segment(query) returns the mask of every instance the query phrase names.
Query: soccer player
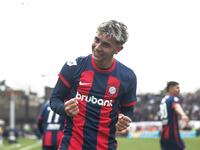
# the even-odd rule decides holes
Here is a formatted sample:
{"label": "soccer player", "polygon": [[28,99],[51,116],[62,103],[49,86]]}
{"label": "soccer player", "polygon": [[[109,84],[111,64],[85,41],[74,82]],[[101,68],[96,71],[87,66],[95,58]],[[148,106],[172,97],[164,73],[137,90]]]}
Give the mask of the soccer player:
{"label": "soccer player", "polygon": [[186,150],[185,144],[184,143],[179,134],[178,115],[180,115],[182,120],[186,122],[187,125],[189,123],[189,119],[187,115],[184,112],[180,104],[179,97],[180,90],[179,87],[179,83],[172,81],[170,82],[168,82],[167,87],[168,96],[167,94],[162,100],[160,106],[160,115],[162,122],[162,131],[160,137],[161,137],[160,142],[162,150]]}
{"label": "soccer player", "polygon": [[[116,130],[121,131],[127,128],[130,124],[133,114],[133,106],[136,102],[136,86],[137,82],[135,73],[130,69],[115,59],[113,54],[118,54],[123,48],[123,44],[128,40],[127,26],[123,23],[112,20],[107,22],[103,22],[97,29],[96,35],[92,44],[92,54],[84,57],[79,57],[75,60],[67,61],[64,65],[59,74],[59,77],[52,94],[50,101],[50,105],[53,111],[63,116],[67,116],[64,134],[61,145],[59,146],[59,150],[116,150],[117,146],[116,135]],[[120,105],[120,115],[117,111]],[[83,34],[80,38],[84,38]],[[66,103],[63,105],[63,100]]]}
{"label": "soccer player", "polygon": [[64,128],[65,118],[64,116],[61,116],[52,111],[50,107],[49,101],[47,101],[44,105],[38,117],[38,122],[37,124],[40,131],[42,135],[42,150],[57,150],[59,145],[61,141],[62,132]]}

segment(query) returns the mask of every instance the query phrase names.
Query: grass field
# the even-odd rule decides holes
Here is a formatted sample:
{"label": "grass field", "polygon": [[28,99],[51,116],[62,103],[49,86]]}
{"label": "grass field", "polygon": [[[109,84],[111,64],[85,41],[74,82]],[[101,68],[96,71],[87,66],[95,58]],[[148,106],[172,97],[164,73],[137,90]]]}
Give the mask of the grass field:
{"label": "grass field", "polygon": [[[158,138],[152,139],[138,139],[140,138],[134,139],[129,139],[125,137],[117,137],[118,143],[118,149],[116,150],[160,150],[159,140]],[[9,144],[6,142],[5,141],[3,146],[0,146],[0,150],[41,150],[41,143],[37,141],[32,139],[25,138],[23,139],[19,139],[19,142],[16,144]],[[186,138],[182,139],[184,140],[188,150],[200,150],[200,137],[195,137],[197,138]]]}

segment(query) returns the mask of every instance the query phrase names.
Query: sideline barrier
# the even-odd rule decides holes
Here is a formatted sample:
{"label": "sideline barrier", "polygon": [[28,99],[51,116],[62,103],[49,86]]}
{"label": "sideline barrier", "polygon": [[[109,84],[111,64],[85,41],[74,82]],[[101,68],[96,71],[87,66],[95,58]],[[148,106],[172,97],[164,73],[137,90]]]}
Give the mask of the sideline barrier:
{"label": "sideline barrier", "polygon": [[158,138],[160,134],[158,131],[149,132],[147,131],[145,132],[140,132],[139,138]]}
{"label": "sideline barrier", "polygon": [[128,138],[158,138],[160,134],[159,131],[155,131],[151,132],[146,131],[144,132],[129,132],[127,135]]}
{"label": "sideline barrier", "polygon": [[[160,134],[160,133],[159,131],[147,132],[149,131],[146,131],[142,132],[129,132],[127,135],[128,138],[159,138]],[[196,131],[180,131],[180,137],[183,138],[192,138],[196,137],[197,133]]]}
{"label": "sideline barrier", "polygon": [[[128,132],[126,132],[128,138],[159,138],[161,129],[162,129],[162,123],[159,121],[146,121],[141,122],[132,122],[128,128],[127,127]],[[200,128],[200,121],[198,121],[192,120],[191,122],[190,120],[190,125],[196,129],[196,131],[194,130],[180,130],[180,137],[183,138],[193,138],[197,136],[200,136],[199,132]],[[180,121],[179,124],[182,125],[184,124]]]}
{"label": "sideline barrier", "polygon": [[183,138],[192,138],[196,137],[197,133],[197,131],[180,131],[180,137]]}

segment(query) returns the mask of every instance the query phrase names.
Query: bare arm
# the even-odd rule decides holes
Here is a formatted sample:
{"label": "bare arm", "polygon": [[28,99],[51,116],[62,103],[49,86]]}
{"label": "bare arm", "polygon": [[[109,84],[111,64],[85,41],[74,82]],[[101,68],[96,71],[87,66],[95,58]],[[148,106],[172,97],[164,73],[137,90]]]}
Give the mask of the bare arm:
{"label": "bare arm", "polygon": [[190,120],[189,119],[188,117],[183,110],[180,104],[176,104],[174,107],[174,110],[180,115],[182,120],[186,122],[186,125],[188,125]]}

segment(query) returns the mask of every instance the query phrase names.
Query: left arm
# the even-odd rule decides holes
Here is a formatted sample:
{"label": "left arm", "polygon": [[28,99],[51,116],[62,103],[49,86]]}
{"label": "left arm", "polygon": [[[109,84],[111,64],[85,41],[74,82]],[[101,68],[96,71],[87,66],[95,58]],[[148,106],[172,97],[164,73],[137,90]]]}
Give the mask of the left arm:
{"label": "left arm", "polygon": [[133,115],[134,106],[133,105],[131,106],[123,107],[122,105],[121,109],[121,113],[126,116],[130,118],[132,121]]}
{"label": "left arm", "polygon": [[118,117],[118,121],[116,125],[116,129],[119,131],[121,131],[125,129],[129,126],[130,126],[131,120],[132,122],[133,114],[134,106],[132,105],[136,104],[137,100],[136,96],[136,92],[137,80],[135,74],[133,73],[129,80],[129,85],[127,91],[123,97],[122,98],[121,104],[120,102],[121,108],[120,113]]}
{"label": "left arm", "polygon": [[131,121],[132,121],[134,106],[129,106],[127,107],[121,107],[121,112],[123,112],[123,114],[120,113],[118,117],[118,121],[116,125],[116,127],[117,131],[121,131],[125,129],[130,126]]}

